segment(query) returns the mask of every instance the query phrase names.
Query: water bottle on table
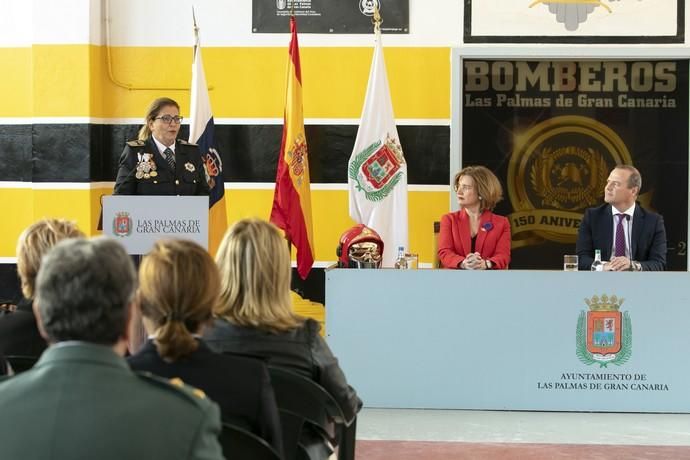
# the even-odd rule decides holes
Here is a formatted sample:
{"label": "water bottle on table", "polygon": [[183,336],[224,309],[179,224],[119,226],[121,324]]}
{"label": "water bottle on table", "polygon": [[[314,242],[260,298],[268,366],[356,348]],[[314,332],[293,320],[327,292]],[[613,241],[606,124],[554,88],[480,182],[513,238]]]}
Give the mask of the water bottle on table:
{"label": "water bottle on table", "polygon": [[601,259],[601,250],[597,249],[596,251],[595,249],[595,257],[593,262],[591,266],[591,271],[604,271],[604,264]]}
{"label": "water bottle on table", "polygon": [[398,249],[398,255],[394,264],[394,268],[399,269],[406,269],[408,268],[408,264],[407,260],[405,256],[404,246],[399,246]]}

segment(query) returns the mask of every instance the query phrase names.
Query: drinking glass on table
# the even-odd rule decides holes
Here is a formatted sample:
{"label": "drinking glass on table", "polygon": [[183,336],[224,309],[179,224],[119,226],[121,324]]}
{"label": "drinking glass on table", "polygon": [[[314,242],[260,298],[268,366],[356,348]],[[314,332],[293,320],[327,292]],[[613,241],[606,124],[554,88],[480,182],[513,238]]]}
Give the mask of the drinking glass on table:
{"label": "drinking glass on table", "polygon": [[564,259],[563,270],[566,271],[578,271],[578,256],[576,255],[564,255]]}

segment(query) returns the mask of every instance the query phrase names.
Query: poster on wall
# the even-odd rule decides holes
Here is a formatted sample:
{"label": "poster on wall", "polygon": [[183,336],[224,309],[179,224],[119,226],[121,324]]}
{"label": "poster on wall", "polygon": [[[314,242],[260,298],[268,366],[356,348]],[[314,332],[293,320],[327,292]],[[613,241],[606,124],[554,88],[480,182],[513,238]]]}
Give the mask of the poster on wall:
{"label": "poster on wall", "polygon": [[638,201],[645,208],[659,213],[664,217],[668,243],[667,270],[685,270],[687,265],[688,173],[688,60],[654,61],[575,61],[561,60],[529,61],[473,60],[461,61],[462,87],[461,114],[462,162],[464,166],[482,164],[496,172],[504,187],[504,199],[494,211],[508,217],[511,223],[513,253],[511,268],[552,269],[562,267],[563,254],[573,254],[578,228],[585,209],[603,204],[604,189],[610,170],[617,164],[632,164],[641,171],[643,184]]}
{"label": "poster on wall", "polygon": [[343,1],[321,0],[252,0],[252,33],[289,33],[289,16],[294,14],[298,22],[299,33],[347,34],[368,34],[373,33],[372,18],[377,7],[382,18],[381,33],[409,34],[409,0],[357,0]]}
{"label": "poster on wall", "polygon": [[685,1],[679,0],[465,0],[464,23],[464,39],[466,43],[634,43],[684,43],[684,15]]}

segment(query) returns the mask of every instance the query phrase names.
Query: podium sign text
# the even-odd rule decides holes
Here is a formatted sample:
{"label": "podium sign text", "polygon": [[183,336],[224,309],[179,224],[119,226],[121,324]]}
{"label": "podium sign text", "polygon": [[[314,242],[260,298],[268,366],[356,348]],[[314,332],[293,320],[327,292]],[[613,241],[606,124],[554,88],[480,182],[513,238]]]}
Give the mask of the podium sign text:
{"label": "podium sign text", "polygon": [[145,254],[150,251],[156,241],[165,238],[189,239],[208,249],[208,196],[129,196],[119,195],[103,197],[103,233],[119,240],[130,254]]}

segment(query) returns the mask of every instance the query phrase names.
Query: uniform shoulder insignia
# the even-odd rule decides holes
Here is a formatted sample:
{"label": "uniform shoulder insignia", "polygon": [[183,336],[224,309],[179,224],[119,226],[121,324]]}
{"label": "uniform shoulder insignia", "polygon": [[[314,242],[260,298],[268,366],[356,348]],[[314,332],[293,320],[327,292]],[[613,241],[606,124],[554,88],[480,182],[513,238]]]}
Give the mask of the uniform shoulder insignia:
{"label": "uniform shoulder insignia", "polygon": [[191,143],[187,141],[182,139],[178,139],[179,143],[182,145],[198,146],[197,144]]}
{"label": "uniform shoulder insignia", "polygon": [[132,140],[125,143],[131,147],[140,147],[145,145],[145,142],[142,140]]}
{"label": "uniform shoulder insignia", "polygon": [[200,399],[205,399],[206,395],[203,391],[197,388],[190,386],[186,385],[181,379],[176,377],[169,380],[170,384],[176,387],[186,390],[190,391],[192,394]]}
{"label": "uniform shoulder insignia", "polygon": [[149,372],[142,371],[138,371],[134,373],[142,379],[149,383],[159,387],[164,390],[170,391],[185,400],[199,407],[205,407],[211,404],[211,400],[207,398],[205,393],[201,390],[186,384],[179,378],[168,379],[157,376]]}

